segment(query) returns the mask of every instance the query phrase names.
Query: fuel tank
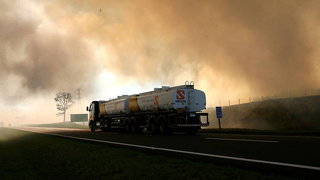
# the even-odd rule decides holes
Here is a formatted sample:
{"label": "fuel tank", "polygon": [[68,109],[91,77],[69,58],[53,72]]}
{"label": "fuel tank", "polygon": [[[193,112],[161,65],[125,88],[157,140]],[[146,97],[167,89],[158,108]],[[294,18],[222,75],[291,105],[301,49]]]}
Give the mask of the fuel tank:
{"label": "fuel tank", "polygon": [[143,94],[139,94],[139,96],[131,98],[136,100],[131,103],[131,99],[129,105],[130,112],[134,112],[161,111],[166,111],[177,110],[178,108],[182,108],[190,112],[197,112],[205,109],[206,105],[205,93],[202,91],[194,89],[180,88],[182,89],[169,89],[165,91]]}
{"label": "fuel tank", "polygon": [[116,115],[133,113],[142,112],[150,112],[169,111],[176,110],[179,108],[189,112],[198,112],[206,108],[206,100],[205,93],[200,90],[194,89],[193,85],[181,85],[183,86],[157,88],[153,91],[138,94],[127,96],[121,96],[116,99],[104,102],[100,106],[100,116]]}

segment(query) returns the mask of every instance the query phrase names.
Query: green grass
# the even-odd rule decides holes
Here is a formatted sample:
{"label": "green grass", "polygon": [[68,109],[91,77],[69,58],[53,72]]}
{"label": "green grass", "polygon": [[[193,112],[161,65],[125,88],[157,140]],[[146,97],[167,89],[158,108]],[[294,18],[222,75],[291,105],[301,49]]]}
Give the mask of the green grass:
{"label": "green grass", "polygon": [[105,145],[95,144],[56,137],[3,128],[0,128],[0,160],[1,164],[0,169],[1,179],[162,179],[217,179],[221,180],[228,179],[260,179],[271,180],[280,179],[287,180],[291,178],[281,176],[265,175],[255,172],[228,167],[222,167],[211,164],[204,164],[187,160],[158,156],[147,155],[143,153],[120,148],[112,148]]}
{"label": "green grass", "polygon": [[67,123],[60,123],[44,124],[39,124],[25,125],[23,126],[36,127],[45,127],[60,128],[70,128],[85,129],[89,129],[88,126],[89,125],[81,125],[69,122],[65,122]]}

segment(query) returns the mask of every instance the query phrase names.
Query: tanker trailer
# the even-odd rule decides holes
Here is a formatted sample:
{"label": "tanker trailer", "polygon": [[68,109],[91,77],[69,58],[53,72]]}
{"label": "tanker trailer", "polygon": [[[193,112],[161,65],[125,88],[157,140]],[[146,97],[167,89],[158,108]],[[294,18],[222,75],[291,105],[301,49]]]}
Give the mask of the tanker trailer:
{"label": "tanker trailer", "polygon": [[[137,133],[142,132],[145,128],[153,133],[170,134],[173,132],[185,132],[188,134],[194,134],[202,127],[209,126],[208,113],[201,113],[201,110],[206,109],[206,100],[205,93],[200,90],[194,89],[194,84],[186,82],[186,84],[181,86],[156,88],[152,91],[128,96],[121,96],[116,99],[107,101],[93,101],[87,109],[89,112],[89,126],[92,131],[99,129],[103,131],[109,131],[113,129],[121,129],[127,132]],[[206,119],[206,123],[202,123],[200,119]]]}

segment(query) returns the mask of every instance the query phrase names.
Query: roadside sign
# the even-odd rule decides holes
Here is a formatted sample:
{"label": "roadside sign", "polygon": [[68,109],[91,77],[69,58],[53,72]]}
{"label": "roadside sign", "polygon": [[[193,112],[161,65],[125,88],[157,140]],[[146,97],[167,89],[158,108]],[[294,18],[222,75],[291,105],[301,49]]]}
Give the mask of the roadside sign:
{"label": "roadside sign", "polygon": [[71,114],[71,119],[70,117],[71,121],[72,122],[83,122],[88,121],[88,114]]}
{"label": "roadside sign", "polygon": [[222,111],[221,107],[216,107],[216,112],[217,118],[222,118]]}
{"label": "roadside sign", "polygon": [[218,120],[219,124],[219,128],[221,131],[221,127],[220,118],[222,118],[222,111],[221,107],[216,107],[216,113]]}

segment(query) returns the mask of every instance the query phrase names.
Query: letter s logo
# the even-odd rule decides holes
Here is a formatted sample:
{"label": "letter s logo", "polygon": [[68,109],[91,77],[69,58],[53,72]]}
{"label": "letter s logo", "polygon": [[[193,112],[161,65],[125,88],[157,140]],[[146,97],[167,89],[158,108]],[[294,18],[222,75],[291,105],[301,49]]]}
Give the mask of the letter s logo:
{"label": "letter s logo", "polygon": [[154,105],[157,105],[158,103],[159,96],[155,96],[154,99]]}
{"label": "letter s logo", "polygon": [[177,90],[176,99],[184,99],[185,97],[185,92],[182,90]]}

